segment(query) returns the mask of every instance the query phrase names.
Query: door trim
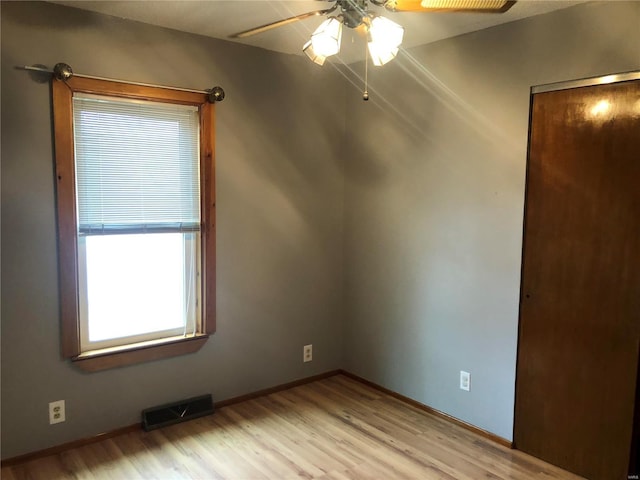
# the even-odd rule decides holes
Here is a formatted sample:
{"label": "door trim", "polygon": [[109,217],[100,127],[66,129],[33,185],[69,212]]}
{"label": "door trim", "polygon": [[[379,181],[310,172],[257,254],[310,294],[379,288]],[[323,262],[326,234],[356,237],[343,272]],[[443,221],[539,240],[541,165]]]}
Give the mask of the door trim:
{"label": "door trim", "polygon": [[535,94],[569,89],[590,86],[600,85],[640,79],[640,71],[632,71],[630,72],[626,72],[601,76],[575,80],[558,82],[531,87],[531,95]]}

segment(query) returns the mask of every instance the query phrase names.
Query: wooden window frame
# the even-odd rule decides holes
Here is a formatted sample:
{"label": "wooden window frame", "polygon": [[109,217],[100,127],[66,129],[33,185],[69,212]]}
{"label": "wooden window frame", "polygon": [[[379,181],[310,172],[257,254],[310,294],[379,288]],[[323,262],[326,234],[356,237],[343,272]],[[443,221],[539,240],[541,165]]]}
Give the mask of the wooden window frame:
{"label": "wooden window frame", "polygon": [[[216,328],[215,227],[215,127],[214,104],[210,103],[207,94],[166,88],[146,86],[76,76],[64,81],[54,79],[52,83],[57,198],[58,247],[62,358],[70,359],[80,368],[87,371],[95,371],[195,352],[201,348]],[[195,336],[175,337],[87,352],[82,352],[80,346],[80,323],[78,307],[78,268],[75,163],[73,119],[73,93],[84,93],[131,99],[195,106],[199,108],[200,124],[201,247],[202,317]]]}

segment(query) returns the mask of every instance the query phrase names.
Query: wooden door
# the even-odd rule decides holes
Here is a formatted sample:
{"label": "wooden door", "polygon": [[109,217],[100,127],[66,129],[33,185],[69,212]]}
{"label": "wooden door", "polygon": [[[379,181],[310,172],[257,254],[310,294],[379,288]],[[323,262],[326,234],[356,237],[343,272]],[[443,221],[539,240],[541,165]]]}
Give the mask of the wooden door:
{"label": "wooden door", "polygon": [[593,480],[626,480],[629,463],[637,377],[640,321],[640,79],[623,82],[533,94],[527,180],[517,375],[514,441],[516,448]]}

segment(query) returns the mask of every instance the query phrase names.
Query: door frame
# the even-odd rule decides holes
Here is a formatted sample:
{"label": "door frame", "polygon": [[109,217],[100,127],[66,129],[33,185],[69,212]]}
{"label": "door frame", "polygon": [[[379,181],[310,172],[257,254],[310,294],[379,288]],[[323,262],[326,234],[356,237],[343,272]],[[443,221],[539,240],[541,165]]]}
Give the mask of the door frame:
{"label": "door frame", "polygon": [[626,72],[574,80],[551,83],[531,87],[531,97],[535,94],[569,89],[590,86],[594,86],[621,82],[640,79],[640,71],[632,71]]}

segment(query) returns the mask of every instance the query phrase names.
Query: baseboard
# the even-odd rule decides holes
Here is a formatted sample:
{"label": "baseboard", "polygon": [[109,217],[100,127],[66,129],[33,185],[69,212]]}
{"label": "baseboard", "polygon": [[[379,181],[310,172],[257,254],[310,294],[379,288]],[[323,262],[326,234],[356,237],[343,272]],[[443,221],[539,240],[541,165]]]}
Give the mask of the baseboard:
{"label": "baseboard", "polygon": [[457,418],[431,407],[391,390],[344,370],[338,372],[343,375],[389,395],[434,416],[441,418],[485,438],[505,447],[512,449],[514,448],[513,442],[461,420]]}
{"label": "baseboard", "polygon": [[[10,458],[0,461],[0,467],[6,467],[13,466],[44,457],[58,454],[71,449],[76,448],[135,431],[142,431],[141,422],[131,425],[119,428],[93,436],[65,443],[44,449]],[[335,370],[312,376],[240,396],[217,402],[215,402],[215,408],[221,408],[295,387],[340,374],[341,370]]]}
{"label": "baseboard", "polygon": [[52,455],[56,455],[65,451],[80,447],[97,442],[136,431],[141,430],[141,424],[137,423],[129,426],[119,428],[90,437],[85,438],[68,442],[41,450],[36,451],[3,460],[0,463],[0,467],[6,467],[13,466]]}
{"label": "baseboard", "polygon": [[335,370],[308,377],[291,382],[279,385],[247,394],[231,398],[223,401],[215,402],[215,408],[221,408],[256,398],[268,395],[320,380],[334,376],[343,372],[340,370]]}

